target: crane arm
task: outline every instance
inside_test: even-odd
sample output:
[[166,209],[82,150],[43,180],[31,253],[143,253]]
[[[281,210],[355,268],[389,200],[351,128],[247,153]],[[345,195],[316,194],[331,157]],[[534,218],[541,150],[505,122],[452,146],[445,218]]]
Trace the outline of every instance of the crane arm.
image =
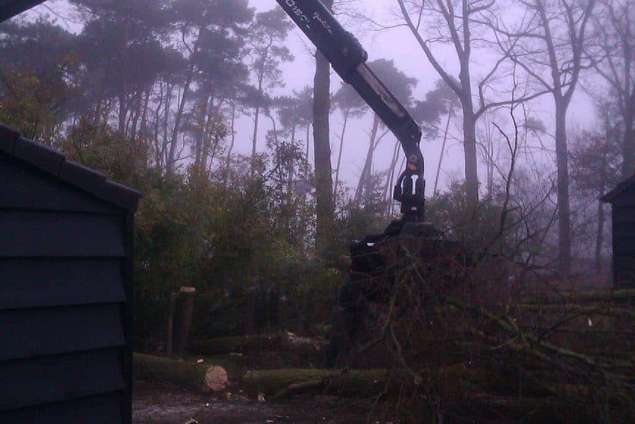
[[355,36],[345,30],[320,0],[276,0],[279,4],[331,64],[336,72],[344,81],[352,86],[393,133],[400,143],[408,161],[408,167],[400,177],[394,191],[394,198],[402,203],[403,216],[418,220],[423,220],[424,196],[425,183],[423,179],[424,161],[419,145],[422,135],[420,128],[407,110],[367,65],[368,55]]

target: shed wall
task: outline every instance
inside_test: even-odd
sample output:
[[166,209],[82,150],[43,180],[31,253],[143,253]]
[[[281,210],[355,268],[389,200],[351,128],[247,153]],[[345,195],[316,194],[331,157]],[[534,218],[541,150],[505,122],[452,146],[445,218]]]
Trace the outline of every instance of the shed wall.
[[0,153],[0,422],[67,423],[130,423],[130,405],[129,398],[131,379],[129,364],[131,315],[130,311],[131,289],[129,285],[130,228],[128,211],[109,204],[83,191],[61,182],[19,160]]
[[635,288],[635,193],[625,193],[625,195],[613,203],[613,265],[614,281],[617,288]]

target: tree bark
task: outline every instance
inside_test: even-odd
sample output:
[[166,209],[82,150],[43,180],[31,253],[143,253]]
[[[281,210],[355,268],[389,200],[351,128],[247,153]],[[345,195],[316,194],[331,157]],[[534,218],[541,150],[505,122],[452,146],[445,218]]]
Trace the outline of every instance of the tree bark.
[[259,127],[259,121],[260,109],[261,107],[260,102],[262,98],[263,93],[262,88],[264,77],[264,70],[259,72],[258,83],[258,91],[260,98],[255,108],[255,113],[254,126],[252,138],[251,168],[252,177],[254,173],[255,161],[257,150],[257,139]]
[[476,116],[469,111],[472,110],[464,106],[464,120],[463,124],[464,140],[465,173],[466,177],[466,192],[468,199],[470,205],[475,208],[478,203],[479,197],[478,164],[477,159],[476,136]]
[[225,172],[225,186],[229,178],[230,171],[231,165],[231,157],[235,143],[235,132],[236,110],[236,106],[235,102],[232,102],[231,111],[231,126],[230,145],[228,149],[226,157]]
[[566,124],[567,105],[560,99],[556,99],[556,151],[557,173],[558,213],[559,246],[558,261],[558,268],[559,274],[566,279],[570,274],[571,266],[571,236],[570,213],[569,184],[568,161],[567,135]]
[[[330,65],[326,58],[318,51],[316,55],[316,71],[314,81],[314,102],[313,106],[314,130],[314,146],[317,207],[316,206],[317,218],[316,245],[319,254],[325,256],[332,244],[334,223],[334,217],[332,196],[333,188],[331,158],[329,117],[330,111]],[[323,2],[327,8],[331,9],[333,5],[333,0],[327,0]]]

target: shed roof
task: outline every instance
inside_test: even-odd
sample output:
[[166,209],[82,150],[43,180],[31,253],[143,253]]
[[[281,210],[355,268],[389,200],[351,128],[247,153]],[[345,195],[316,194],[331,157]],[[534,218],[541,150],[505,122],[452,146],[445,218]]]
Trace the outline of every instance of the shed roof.
[[39,4],[44,2],[44,0],[0,0],[0,22],[7,20]]
[[103,174],[67,159],[64,155],[42,144],[23,138],[17,131],[0,124],[0,152],[23,161],[52,176],[64,182],[96,197],[123,208],[132,210],[136,209],[141,193],[138,191],[107,179]]
[[603,196],[600,200],[607,203],[612,203],[623,194],[630,189],[635,189],[635,174],[620,183],[611,191]]

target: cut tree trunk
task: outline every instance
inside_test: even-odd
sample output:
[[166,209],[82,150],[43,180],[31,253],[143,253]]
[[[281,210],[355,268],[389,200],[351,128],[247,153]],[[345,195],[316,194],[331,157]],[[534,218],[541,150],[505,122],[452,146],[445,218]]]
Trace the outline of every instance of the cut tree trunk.
[[182,287],[177,296],[173,327],[174,335],[173,345],[174,353],[183,356],[186,352],[188,347],[189,335],[191,329],[196,289],[192,287]]
[[224,391],[229,383],[229,377],[225,368],[218,365],[213,365],[206,363],[200,363],[183,361],[143,354],[135,353],[133,359],[136,378],[143,380],[174,384],[183,387],[204,392],[217,392]]

